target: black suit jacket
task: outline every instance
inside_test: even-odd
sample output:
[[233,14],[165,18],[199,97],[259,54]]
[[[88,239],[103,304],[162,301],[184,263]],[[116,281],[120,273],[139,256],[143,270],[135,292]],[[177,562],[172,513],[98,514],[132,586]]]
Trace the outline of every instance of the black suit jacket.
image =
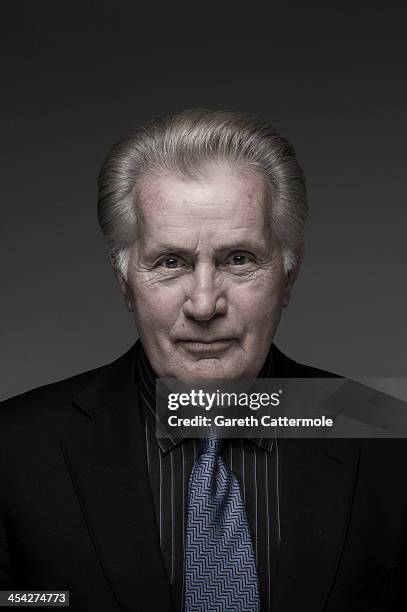
[[[165,612],[172,610],[170,584],[163,563],[148,476],[143,434],[133,373],[138,346],[137,342],[125,355],[107,366],[26,393],[0,404],[0,589],[70,590],[72,610]],[[281,540],[277,580],[273,598],[273,612],[354,612],[407,610],[406,560],[407,510],[407,444],[402,440],[280,440],[282,484],[281,503]],[[319,377],[327,374],[290,360],[273,347],[279,377]]]

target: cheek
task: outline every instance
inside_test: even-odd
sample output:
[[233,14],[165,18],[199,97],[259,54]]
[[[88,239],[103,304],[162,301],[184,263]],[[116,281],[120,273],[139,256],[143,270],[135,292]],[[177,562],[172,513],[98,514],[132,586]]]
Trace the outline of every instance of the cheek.
[[179,291],[175,291],[163,286],[155,286],[148,287],[144,285],[135,288],[133,295],[133,307],[136,323],[139,327],[143,328],[152,333],[160,329],[169,329],[178,317],[182,304]]
[[282,306],[283,294],[281,282],[277,283],[274,279],[264,278],[260,277],[258,280],[245,286],[238,287],[233,294],[233,304],[238,316],[245,319],[248,325],[252,328],[257,327],[260,333],[262,333],[258,326],[261,324],[271,325],[274,320],[279,317]]

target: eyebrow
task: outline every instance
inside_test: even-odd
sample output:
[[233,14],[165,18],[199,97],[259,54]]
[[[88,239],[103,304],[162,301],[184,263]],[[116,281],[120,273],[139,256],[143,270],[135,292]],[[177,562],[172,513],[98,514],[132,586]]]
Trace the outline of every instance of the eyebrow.
[[[255,242],[245,239],[244,240],[218,244],[214,249],[214,253],[219,253],[243,250],[251,251],[258,250],[260,244]],[[158,254],[163,252],[170,253],[178,253],[182,255],[191,255],[194,253],[194,249],[190,249],[184,246],[168,243],[160,243],[147,249],[147,252],[154,254]]]

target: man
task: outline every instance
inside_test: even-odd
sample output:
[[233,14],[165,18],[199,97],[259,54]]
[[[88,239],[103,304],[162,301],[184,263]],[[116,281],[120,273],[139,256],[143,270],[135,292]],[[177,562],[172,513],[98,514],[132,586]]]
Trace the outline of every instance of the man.
[[307,208],[304,176],[291,145],[266,123],[235,113],[196,109],[160,118],[118,143],[107,156],[99,177],[99,222],[108,244],[115,273],[140,339],[122,358],[108,365],[22,395],[3,403],[0,413],[0,583],[2,589],[69,591],[72,610],[195,611],[199,610],[328,611],[405,610],[405,582],[407,494],[400,471],[407,457],[403,441],[229,439],[175,440],[170,436],[156,436],[155,378],[174,378],[186,383],[197,378],[316,378],[330,375],[290,360],[272,343],[283,308],[287,306],[301,261]]

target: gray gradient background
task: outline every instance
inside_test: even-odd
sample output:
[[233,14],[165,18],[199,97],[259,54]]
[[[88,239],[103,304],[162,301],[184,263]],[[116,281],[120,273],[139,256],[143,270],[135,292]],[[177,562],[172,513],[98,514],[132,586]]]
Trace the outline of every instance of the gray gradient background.
[[160,14],[158,5],[141,15],[135,3],[86,2],[76,5],[35,1],[3,9],[1,85],[3,106],[1,206],[0,399],[114,360],[132,344],[136,335],[132,320],[125,309],[109,265],[95,216],[96,176],[107,149],[131,127],[158,114],[193,106],[238,109],[265,117],[293,142],[307,173],[311,211],[305,264],[275,340],[281,349],[296,359],[350,376],[407,377],[405,358],[407,334],[406,241],[406,140],[405,15],[389,4],[383,6],[311,8],[248,6],[245,13],[232,12],[228,18],[198,4],[190,7],[191,15]]

